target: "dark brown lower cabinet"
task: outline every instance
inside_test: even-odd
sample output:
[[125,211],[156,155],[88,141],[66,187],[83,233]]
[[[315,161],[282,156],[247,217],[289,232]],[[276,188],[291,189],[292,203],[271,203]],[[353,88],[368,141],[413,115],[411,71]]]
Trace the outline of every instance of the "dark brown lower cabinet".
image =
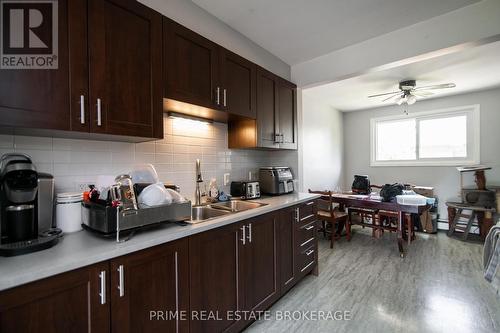
[[189,307],[189,290],[188,279],[189,273],[188,242],[186,238],[111,260],[110,268],[111,294],[111,324],[112,332],[189,332],[189,325],[187,314]]
[[297,281],[295,265],[296,267],[295,252],[295,245],[296,211],[297,213],[296,207],[292,207],[281,210],[279,213],[280,214],[277,227],[278,233],[278,238],[277,251],[279,260],[278,263],[280,291],[282,294],[288,291]]
[[238,332],[250,324],[252,318],[244,317],[248,311],[261,311],[267,309],[305,275],[314,270],[317,265],[317,239],[315,235],[314,220],[315,202],[311,202],[262,215],[93,265],[5,291],[0,292],[0,332],[213,332]]
[[[101,272],[108,272],[108,263],[104,262],[83,268],[9,290],[0,293],[0,332],[41,332],[45,333],[58,332],[110,332],[110,310],[108,297],[101,298]],[[106,282],[110,280],[102,280]]]
[[190,332],[214,332],[237,331],[243,327],[233,318],[229,318],[229,314],[235,313],[244,309],[242,278],[243,272],[242,259],[243,243],[241,239],[245,239],[243,234],[244,226],[242,222],[229,225],[189,237],[190,271],[190,277],[189,281],[191,317]]

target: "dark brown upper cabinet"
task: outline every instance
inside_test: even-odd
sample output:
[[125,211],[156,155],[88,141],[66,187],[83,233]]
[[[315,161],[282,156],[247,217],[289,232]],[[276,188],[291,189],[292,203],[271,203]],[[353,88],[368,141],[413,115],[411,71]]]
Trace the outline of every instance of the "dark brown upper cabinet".
[[283,79],[279,78],[277,80],[277,87],[278,105],[277,109],[279,144],[280,149],[297,149],[297,139],[298,135],[297,120],[297,105],[296,86],[293,84]]
[[218,86],[218,45],[175,22],[165,17],[163,23],[164,49],[164,68],[165,86],[164,97],[171,99],[204,107],[217,109],[222,108],[222,92],[220,86]]
[[252,123],[247,120],[237,119],[230,119],[229,124],[228,142],[229,148],[259,148],[282,149],[297,149],[297,128],[296,87],[294,84],[289,82],[262,68],[257,68],[256,89],[256,97],[257,117],[256,122]]
[[134,0],[59,0],[58,5],[58,69],[48,69],[0,70],[0,125],[12,127],[59,130],[96,133],[145,138],[159,138],[163,137],[161,68],[162,64],[162,23],[160,14]]
[[90,59],[89,100],[90,128],[91,132],[131,136],[154,137],[161,138],[163,134],[162,119],[162,80],[161,76],[162,56],[162,18],[160,14],[134,0],[89,0],[89,55]]
[[252,119],[256,119],[256,65],[249,61],[227,50],[220,48],[220,73],[222,92],[222,106],[231,114]]
[[71,130],[71,120],[70,103],[70,91],[69,80],[73,78],[70,64],[71,47],[80,48],[85,41],[69,39],[68,35],[75,31],[75,26],[83,26],[85,22],[85,14],[79,18],[78,14],[79,8],[83,1],[76,1],[60,0],[58,4],[58,69],[0,69],[0,125],[4,126]]

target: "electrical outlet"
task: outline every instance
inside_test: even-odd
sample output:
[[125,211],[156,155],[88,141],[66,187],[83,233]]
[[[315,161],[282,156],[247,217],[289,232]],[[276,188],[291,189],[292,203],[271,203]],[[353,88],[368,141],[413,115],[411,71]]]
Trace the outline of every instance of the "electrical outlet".
[[252,171],[249,171],[248,174],[248,180],[251,181],[252,181],[253,175]]
[[224,186],[227,186],[229,184],[230,180],[230,173],[224,173],[223,177],[224,179],[223,184],[224,182]]

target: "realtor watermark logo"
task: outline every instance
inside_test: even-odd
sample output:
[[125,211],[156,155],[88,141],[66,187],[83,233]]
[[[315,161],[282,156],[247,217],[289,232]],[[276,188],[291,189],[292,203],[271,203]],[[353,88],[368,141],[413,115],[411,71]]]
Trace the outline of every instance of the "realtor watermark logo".
[[1,21],[0,28],[0,48],[0,69],[58,69],[58,4],[57,0],[0,0],[0,17]]

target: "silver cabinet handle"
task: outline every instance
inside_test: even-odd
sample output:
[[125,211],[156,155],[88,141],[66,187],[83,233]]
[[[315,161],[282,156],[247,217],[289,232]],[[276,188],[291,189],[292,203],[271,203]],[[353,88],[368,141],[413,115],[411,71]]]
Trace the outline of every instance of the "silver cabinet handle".
[[252,241],[252,225],[251,223],[247,226],[248,228],[248,235],[247,237],[250,244]]
[[220,87],[217,87],[216,90],[216,105],[220,105]]
[[310,254],[314,253],[314,251],[312,248],[310,251],[309,249],[306,253],[307,256],[312,255]]
[[84,95],[80,95],[80,122],[81,124],[85,124],[85,99]]
[[284,135],[285,134],[281,133],[279,134],[281,139],[280,142],[280,143],[284,143]]
[[101,109],[101,104],[102,106],[101,99],[99,98],[97,98],[97,126],[102,126],[102,122]]
[[274,143],[280,143],[280,134],[278,133],[275,134]]
[[314,225],[311,225],[307,227],[304,229],[308,231],[313,229],[314,227]]
[[100,298],[100,304],[104,305],[105,303],[106,305],[106,271],[101,271],[99,275],[100,283],[100,290],[99,294]]
[[312,201],[305,204],[308,206],[315,204],[314,203],[314,201]]
[[242,238],[239,240],[241,240],[243,245],[247,244],[246,243],[246,228],[247,227],[243,226],[240,228],[242,231]]
[[225,87],[223,90],[223,106],[226,107],[227,105],[227,91]]
[[122,297],[123,297],[125,293],[124,290],[124,266],[120,264],[117,270],[119,274],[119,286],[118,284],[119,296]]
[[300,213],[299,208],[295,208],[295,216],[296,222],[299,222],[300,220]]

